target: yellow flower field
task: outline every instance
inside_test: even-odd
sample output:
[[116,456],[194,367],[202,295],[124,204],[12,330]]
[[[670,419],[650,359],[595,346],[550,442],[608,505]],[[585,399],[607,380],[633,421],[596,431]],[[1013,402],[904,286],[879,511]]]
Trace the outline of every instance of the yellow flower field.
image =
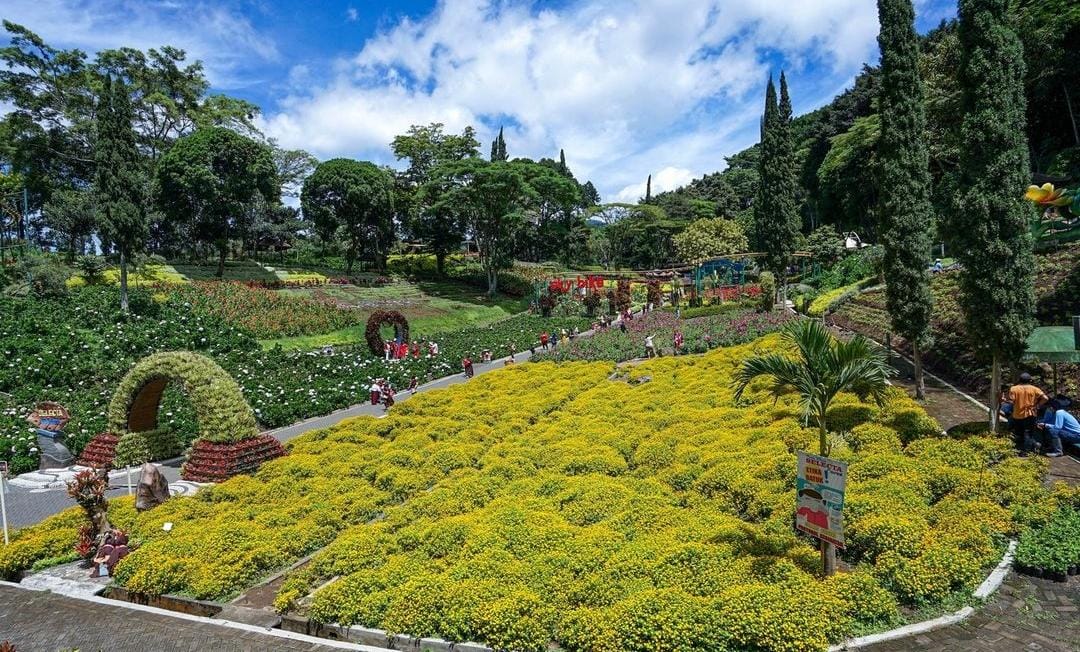
[[[386,419],[360,418],[292,441],[289,456],[268,463],[253,477],[236,478],[189,499],[175,500],[138,517],[120,508],[114,519],[143,544],[119,565],[118,582],[145,593],[174,592],[219,599],[235,595],[264,576],[321,547],[312,562],[288,578],[277,596],[278,609],[302,611],[317,621],[360,624],[412,635],[483,641],[498,649],[543,651],[553,640],[566,650],[821,650],[852,632],[897,621],[899,605],[932,605],[958,592],[971,590],[1000,555],[1005,538],[1045,500],[1038,461],[1017,459],[1004,439],[976,437],[961,441],[937,438],[938,425],[898,391],[882,409],[846,396],[832,409],[833,455],[851,462],[846,514],[849,571],[823,581],[818,575],[819,555],[811,540],[793,534],[795,451],[809,449],[817,434],[800,424],[794,395],[772,402],[764,380],[750,387],[745,405],[733,404],[730,382],[738,363],[753,352],[778,346],[776,336],[698,357],[663,358],[620,370],[607,363],[529,364],[482,376],[446,390],[423,393],[396,407]],[[24,545],[19,563],[34,563]],[[171,534],[160,529],[165,520],[176,524]]]

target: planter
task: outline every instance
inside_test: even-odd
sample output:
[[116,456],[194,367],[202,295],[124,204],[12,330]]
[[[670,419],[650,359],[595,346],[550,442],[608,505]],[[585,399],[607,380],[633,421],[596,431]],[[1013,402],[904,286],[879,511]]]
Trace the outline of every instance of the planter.
[[254,473],[262,463],[287,454],[280,442],[267,433],[230,444],[215,443],[204,440],[197,440],[181,470],[181,478],[188,481],[199,482],[221,482],[233,476]]
[[119,437],[109,432],[103,432],[93,437],[84,448],[78,460],[78,464],[94,468],[112,468]]

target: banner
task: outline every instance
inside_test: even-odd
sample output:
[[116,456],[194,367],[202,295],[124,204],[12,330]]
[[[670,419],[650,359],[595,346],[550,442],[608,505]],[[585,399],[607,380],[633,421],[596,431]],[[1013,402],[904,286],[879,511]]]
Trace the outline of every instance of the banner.
[[831,543],[841,548],[845,547],[842,516],[848,463],[799,451],[798,455],[796,529],[817,538]]
[[60,404],[53,402],[42,402],[37,404],[35,410],[28,415],[27,420],[38,429],[49,432],[61,432],[70,419],[68,411]]

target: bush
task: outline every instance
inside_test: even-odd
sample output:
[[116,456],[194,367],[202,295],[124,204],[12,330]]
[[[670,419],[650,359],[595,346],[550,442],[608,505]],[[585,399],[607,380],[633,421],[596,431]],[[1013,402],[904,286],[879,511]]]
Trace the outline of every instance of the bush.
[[759,283],[761,290],[759,297],[758,311],[767,312],[773,310],[775,303],[776,288],[777,286],[775,277],[771,272],[765,271],[760,274],[759,279]]
[[127,433],[122,436],[117,443],[113,465],[118,468],[124,466],[138,466],[146,462],[164,460],[179,456],[183,451],[183,445],[172,431],[166,428],[134,433]]

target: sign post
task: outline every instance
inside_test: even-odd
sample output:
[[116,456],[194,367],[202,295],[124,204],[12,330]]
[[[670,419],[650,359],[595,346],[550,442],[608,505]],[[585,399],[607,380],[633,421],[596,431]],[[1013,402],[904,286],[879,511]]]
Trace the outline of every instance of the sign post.
[[796,529],[809,535],[837,546],[843,550],[845,546],[842,515],[847,473],[847,463],[799,451],[798,455]]
[[0,461],[0,519],[2,519],[2,524],[4,543],[5,546],[9,545],[9,539],[5,497],[6,489],[6,479],[8,472],[8,461]]

